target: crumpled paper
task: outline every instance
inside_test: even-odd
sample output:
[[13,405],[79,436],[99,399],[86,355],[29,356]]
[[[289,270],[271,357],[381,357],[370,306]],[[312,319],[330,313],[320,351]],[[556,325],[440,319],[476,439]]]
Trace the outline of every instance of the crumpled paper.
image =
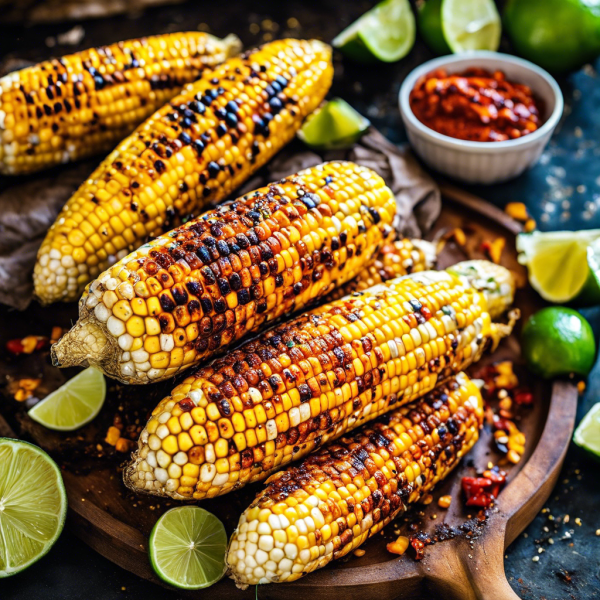
[[[21,310],[26,308],[33,298],[32,273],[37,251],[46,233],[67,200],[93,169],[94,162],[87,162],[53,170],[50,174],[42,173],[16,182],[0,192],[0,302]],[[350,160],[371,168],[381,175],[395,195],[398,208],[395,225],[399,234],[412,237],[421,237],[428,231],[439,215],[441,208],[440,191],[429,175],[425,173],[406,147],[396,147],[372,127],[367,134],[350,149],[316,153],[308,150],[298,142],[294,142],[275,157],[270,163],[251,178],[239,191],[240,195],[303,169],[331,160]]]

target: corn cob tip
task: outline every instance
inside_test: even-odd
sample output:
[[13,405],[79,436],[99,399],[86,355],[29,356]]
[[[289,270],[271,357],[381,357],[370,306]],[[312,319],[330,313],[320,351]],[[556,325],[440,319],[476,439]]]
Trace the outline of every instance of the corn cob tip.
[[87,320],[80,321],[51,348],[51,357],[53,366],[63,368],[75,366],[89,366],[92,358],[96,361],[101,362],[110,356],[111,345],[106,335],[98,325]]
[[243,45],[241,41],[237,35],[231,33],[221,40],[211,35],[210,38],[223,44],[225,52],[227,59],[238,54],[241,52]]
[[487,301],[489,314],[494,319],[503,314],[513,302],[516,286],[514,276],[509,269],[486,260],[472,260],[460,262],[448,268],[448,272],[459,277],[466,279],[469,285],[483,293]]

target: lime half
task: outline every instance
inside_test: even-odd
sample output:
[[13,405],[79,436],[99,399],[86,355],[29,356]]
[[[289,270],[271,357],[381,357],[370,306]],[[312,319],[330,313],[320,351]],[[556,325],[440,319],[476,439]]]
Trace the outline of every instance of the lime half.
[[596,403],[585,416],[575,431],[573,441],[579,446],[594,455],[595,457],[600,459],[600,403]]
[[600,230],[584,230],[586,231],[535,232],[518,235],[516,247],[519,252],[519,262],[527,266],[529,273],[529,280],[533,288],[547,301],[555,303],[565,303],[574,301],[582,305],[600,303],[600,286],[597,279],[600,274]]
[[182,506],[170,510],[161,516],[153,528],[149,542],[149,558],[155,572],[163,581],[177,588],[193,590],[209,587],[221,579],[226,570],[225,559],[227,544],[227,536],[222,522],[209,512],[196,506]]
[[31,444],[13,439],[0,438],[0,578],[11,576],[25,569],[47,553],[59,537],[64,525],[67,507],[67,499],[60,471],[55,462],[41,449]]
[[523,327],[521,342],[522,352],[529,369],[536,374],[544,378],[552,378],[564,375],[576,374],[584,377],[588,375],[595,363],[595,340],[592,328],[586,320],[576,311],[565,307],[547,307],[532,315]]
[[332,149],[348,147],[358,140],[370,126],[370,122],[345,101],[339,98],[335,98],[311,115],[298,132],[298,136],[305,144],[314,149]]
[[106,384],[103,374],[93,367],[89,367],[71,379],[32,408],[28,413],[32,419],[50,429],[61,431],[72,431],[78,429],[92,420],[97,416],[103,405],[106,394]]
[[349,57],[360,62],[371,62],[376,59],[386,62],[396,62],[405,56],[411,49],[415,40],[415,19],[408,0],[385,0],[375,6],[342,32],[333,40],[332,44]]
[[495,51],[499,48],[501,33],[501,20],[493,0],[442,0],[441,9],[441,20],[444,37],[452,52],[457,53],[476,50],[488,50]]

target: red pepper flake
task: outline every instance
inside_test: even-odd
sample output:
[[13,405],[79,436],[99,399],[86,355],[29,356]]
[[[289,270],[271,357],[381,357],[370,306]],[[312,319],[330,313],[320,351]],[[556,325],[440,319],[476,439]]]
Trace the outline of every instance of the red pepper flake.
[[461,485],[466,497],[466,506],[475,506],[483,508],[488,508],[497,497],[500,490],[506,479],[506,474],[496,468],[484,472],[484,477],[462,477]]
[[414,560],[423,560],[425,553],[425,543],[422,541],[414,537],[410,537],[410,542],[411,552]]
[[531,405],[533,402],[533,395],[530,391],[523,389],[519,390],[516,390],[513,398],[516,403],[520,405]]

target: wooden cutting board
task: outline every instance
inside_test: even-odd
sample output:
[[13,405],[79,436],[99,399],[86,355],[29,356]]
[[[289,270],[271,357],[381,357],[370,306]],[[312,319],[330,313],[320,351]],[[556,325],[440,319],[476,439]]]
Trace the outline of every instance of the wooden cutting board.
[[[571,383],[559,381],[552,384],[537,380],[523,371],[520,383],[530,386],[536,398],[532,408],[525,412],[519,424],[527,439],[526,451],[520,463],[509,469],[508,485],[501,492],[496,507],[476,541],[461,536],[428,547],[424,561],[417,562],[407,556],[398,557],[386,552],[386,544],[394,538],[394,527],[408,536],[411,524],[416,522],[421,530],[430,531],[441,522],[455,528],[467,522],[472,511],[465,507],[460,494],[460,477],[484,470],[489,460],[495,463],[500,457],[494,450],[491,431],[486,426],[477,445],[451,476],[435,490],[434,498],[450,493],[454,499],[449,510],[441,510],[435,501],[428,506],[414,506],[406,521],[401,519],[363,545],[365,556],[345,558],[294,583],[259,587],[258,597],[291,600],[312,598],[349,600],[371,598],[381,600],[423,598],[505,600],[518,598],[505,579],[503,563],[504,549],[520,534],[542,507],[556,482],[573,430],[578,392]],[[96,457],[85,440],[101,440],[116,411],[131,422],[145,422],[146,414],[173,384],[142,387],[111,386],[103,413],[90,425],[68,439],[37,426],[8,402],[3,405],[4,421],[0,415],[0,435],[10,435],[9,422],[14,431],[46,448],[61,464],[69,499],[69,526],[79,537],[102,555],[139,576],[159,583],[147,559],[147,538],[159,515],[177,503],[132,495],[123,486],[118,466],[127,455]],[[467,233],[469,258],[484,257],[479,250],[482,241],[503,237],[507,240],[501,263],[515,271],[526,281],[524,270],[516,261],[515,238],[521,227],[496,207],[452,187],[443,187],[444,207],[430,236],[431,240],[446,230],[459,226]],[[75,313],[73,305],[43,309],[35,305],[23,313],[0,314],[5,323],[0,342],[58,324],[67,325]],[[202,506],[221,518],[230,534],[239,516],[261,486],[257,484],[223,497],[203,502]],[[211,600],[247,598],[256,592],[237,590],[231,580],[225,578],[206,592],[182,593],[182,597],[210,596]],[[484,359],[483,364],[505,359],[520,363],[518,332],[503,342],[495,354]],[[528,286],[518,291],[516,305],[521,309],[522,322],[541,305],[539,298]],[[441,268],[466,257],[464,250],[449,242],[443,249],[438,263]],[[41,372],[49,369],[44,363],[33,365]]]

